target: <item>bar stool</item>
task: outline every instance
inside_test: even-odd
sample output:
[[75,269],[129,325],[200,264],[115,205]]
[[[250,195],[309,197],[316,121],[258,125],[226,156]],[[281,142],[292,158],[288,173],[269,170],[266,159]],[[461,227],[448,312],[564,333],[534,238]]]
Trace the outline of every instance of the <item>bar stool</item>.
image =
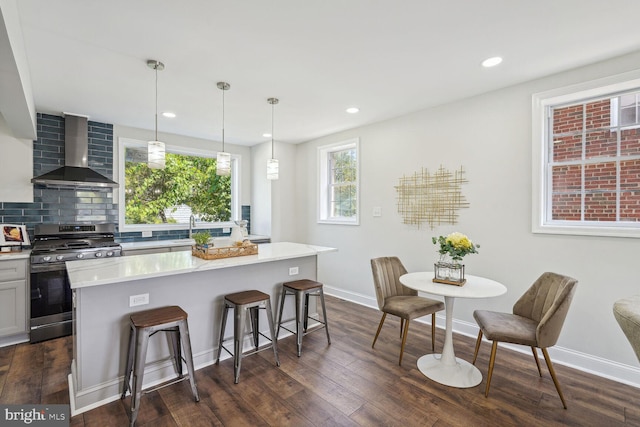
[[[324,328],[327,336],[328,344],[332,343],[329,335],[323,288],[323,284],[319,282],[307,279],[302,279],[295,281],[287,282],[283,283],[283,290],[281,296],[276,335],[276,340],[279,334],[280,328],[296,334],[297,338],[297,354],[300,358],[302,347],[302,337],[307,334],[308,318],[323,324],[322,328],[314,329],[314,331]],[[296,330],[295,332],[282,325],[282,316],[286,295],[295,295],[296,319]],[[323,316],[323,321],[310,317],[308,313],[309,301],[309,296],[315,296],[320,298]]]
[[[168,306],[134,313],[130,315],[130,323],[131,329],[126,364],[123,389],[121,399],[125,398],[128,389],[131,393],[131,407],[130,426],[134,426],[138,414],[142,389],[145,363],[149,337],[161,331],[169,332],[173,353],[173,362],[178,375],[178,379],[153,389],[153,390],[182,381],[187,378],[182,375],[182,360],[186,362],[192,392],[196,402],[200,401],[196,385],[194,369],[187,318],[187,313],[178,306]],[[184,360],[182,357],[181,346],[185,356]],[[132,376],[132,385],[128,383]]]
[[[243,346],[245,334],[245,321],[248,313],[249,314],[252,327],[253,344],[255,349],[245,355],[249,355],[266,349],[270,347],[265,347],[259,350],[259,335],[271,341],[276,363],[277,366],[280,366],[275,335],[270,299],[268,294],[255,290],[250,290],[241,292],[225,295],[224,300],[224,305],[217,356],[215,360],[215,364],[219,363],[220,356],[223,349],[234,357],[234,383],[238,384],[243,352]],[[224,336],[228,314],[230,308],[234,310],[234,349],[233,353],[223,346],[225,340]],[[259,309],[265,309],[270,331],[270,337],[267,337],[259,331]]]

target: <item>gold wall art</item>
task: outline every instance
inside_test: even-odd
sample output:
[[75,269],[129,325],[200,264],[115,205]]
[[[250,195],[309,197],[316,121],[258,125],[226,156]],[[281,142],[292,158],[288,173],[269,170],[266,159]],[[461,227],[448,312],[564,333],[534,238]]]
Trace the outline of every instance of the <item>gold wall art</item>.
[[404,176],[400,178],[399,185],[395,187],[398,194],[398,212],[403,218],[404,224],[421,226],[426,221],[432,230],[436,225],[457,223],[459,209],[470,207],[461,191],[461,185],[468,182],[464,177],[464,171],[462,167],[452,172],[441,166],[434,174],[430,174],[428,170],[424,168],[410,176]]

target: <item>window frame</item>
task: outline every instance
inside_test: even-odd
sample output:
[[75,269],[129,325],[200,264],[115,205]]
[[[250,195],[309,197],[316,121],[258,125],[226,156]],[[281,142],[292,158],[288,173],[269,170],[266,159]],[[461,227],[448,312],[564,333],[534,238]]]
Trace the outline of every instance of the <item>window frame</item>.
[[[125,220],[125,152],[127,147],[140,148],[144,148],[148,145],[146,141],[122,137],[118,137],[118,173],[119,177],[118,198],[118,214],[119,224],[118,228],[120,232],[139,232],[177,230],[189,229],[189,223],[153,224],[126,224]],[[236,154],[231,154],[231,220],[220,222],[202,222],[198,221],[193,229],[202,229],[225,228],[234,226],[236,220],[240,220],[241,213],[240,198],[241,156]],[[167,153],[213,158],[217,156],[217,152],[213,152],[199,149],[165,144],[165,149]]]
[[[318,210],[317,223],[322,224],[347,225],[360,225],[360,143],[359,138],[353,138],[351,139],[318,147],[317,151],[318,159]],[[356,194],[356,213],[354,218],[344,217],[332,217],[330,211],[329,189],[330,185],[330,167],[329,154],[350,149],[356,149],[356,180],[355,184]]]
[[570,221],[550,220],[551,202],[551,172],[548,168],[548,161],[550,136],[548,126],[549,107],[572,103],[610,96],[614,96],[618,93],[634,90],[640,90],[640,70],[638,70],[539,93],[533,94],[532,99],[532,233],[619,237],[640,238],[640,222],[624,222]]

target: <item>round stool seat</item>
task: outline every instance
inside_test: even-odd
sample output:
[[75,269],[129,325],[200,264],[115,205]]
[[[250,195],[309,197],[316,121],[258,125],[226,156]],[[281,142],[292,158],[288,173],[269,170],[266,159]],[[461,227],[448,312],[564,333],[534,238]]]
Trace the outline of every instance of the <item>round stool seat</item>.
[[298,291],[307,291],[323,287],[322,283],[308,279],[302,279],[295,281],[287,282],[283,283],[283,286]]
[[188,316],[186,312],[179,306],[167,306],[134,313],[130,315],[131,323],[137,328],[144,328],[161,325],[167,323],[176,322],[182,320],[186,320]]
[[236,305],[242,305],[249,304],[270,299],[270,296],[267,294],[257,290],[249,290],[225,295],[225,299],[230,302]]

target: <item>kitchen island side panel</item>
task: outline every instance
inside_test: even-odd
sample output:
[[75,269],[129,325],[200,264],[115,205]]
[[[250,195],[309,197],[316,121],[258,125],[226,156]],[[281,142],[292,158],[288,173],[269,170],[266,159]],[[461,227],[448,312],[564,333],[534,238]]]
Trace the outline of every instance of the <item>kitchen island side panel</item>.
[[[129,334],[129,315],[134,312],[170,305],[179,305],[187,312],[194,360],[197,369],[212,364],[217,350],[224,294],[254,289],[270,294],[274,321],[276,317],[282,282],[301,279],[316,279],[317,255],[234,267],[193,272],[75,289],[76,307],[74,311],[75,330],[74,341],[74,367],[72,374],[76,414],[82,412],[82,408],[114,400],[118,397],[122,385]],[[149,341],[144,382],[145,387],[174,375],[171,363],[167,359],[170,355],[168,337],[158,334]],[[149,305],[129,307],[130,296],[149,294]],[[292,300],[287,301],[283,319],[293,318],[295,313]],[[264,310],[260,310],[260,329],[268,336],[268,326]],[[233,319],[229,315],[225,336],[230,338],[233,333]],[[289,267],[298,267],[299,275],[289,276]],[[223,351],[222,359],[229,355]]]

